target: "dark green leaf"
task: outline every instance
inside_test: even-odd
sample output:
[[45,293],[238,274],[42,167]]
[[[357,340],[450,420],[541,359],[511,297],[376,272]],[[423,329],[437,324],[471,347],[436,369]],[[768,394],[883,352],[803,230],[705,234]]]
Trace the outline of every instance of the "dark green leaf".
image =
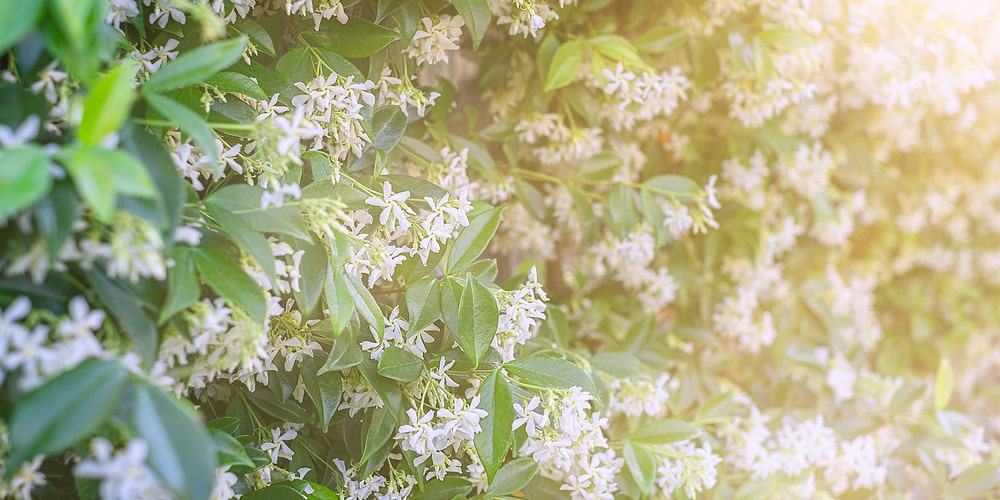
[[452,500],[457,496],[464,498],[472,489],[472,484],[467,480],[454,475],[448,475],[442,480],[435,480],[426,482],[422,491],[414,495],[414,500]]
[[234,465],[254,468],[254,464],[250,459],[243,445],[228,433],[220,429],[209,427],[207,429],[213,441],[219,467],[224,467]]
[[53,378],[40,388],[30,393],[14,407],[8,425],[10,444],[10,453],[6,462],[8,475],[14,475],[22,462],[38,454],[56,454],[92,435],[112,413],[119,399],[128,376],[127,370],[117,361],[106,360],[100,361],[91,359]]
[[334,338],[339,337],[354,314],[355,306],[344,271],[341,268],[336,271],[328,271],[324,287],[324,295],[333,334]]
[[264,295],[254,280],[238,265],[231,259],[216,250],[205,247],[200,247],[192,252],[196,266],[206,283],[222,297],[234,304],[243,308],[257,324],[263,325],[266,314],[266,304]]
[[437,320],[441,316],[440,293],[436,279],[427,277],[408,285],[405,294],[406,305],[409,316],[409,327],[408,332],[419,332]]
[[303,368],[302,377],[307,393],[314,403],[319,419],[320,428],[324,434],[328,431],[330,421],[338,408],[342,393],[342,379],[339,373],[329,372],[321,374],[316,373],[323,367],[324,362],[319,355],[305,357],[302,362]]
[[503,463],[512,444],[512,426],[515,415],[513,407],[513,396],[508,382],[500,370],[494,370],[481,384],[477,394],[480,398],[479,408],[487,412],[487,416],[480,422],[482,431],[474,437],[475,448],[489,480],[493,481],[497,471]]
[[241,217],[223,208],[215,203],[205,203],[207,212],[229,238],[243,250],[249,254],[269,279],[273,287],[277,288],[277,284],[275,272],[275,259],[271,247],[266,238],[246,221],[248,216]]
[[258,84],[249,77],[240,73],[230,72],[221,72],[205,79],[205,83],[214,86],[222,92],[234,93],[244,95],[259,100],[267,100],[268,96],[263,91]]
[[423,370],[423,361],[412,353],[396,346],[390,346],[383,352],[378,364],[377,370],[378,374],[387,378],[406,383],[416,380],[420,375]]
[[389,441],[396,430],[397,425],[395,416],[391,412],[391,410],[385,407],[376,407],[369,412],[366,422],[366,434],[364,451],[359,461],[363,463],[370,459],[375,452],[381,448]]
[[373,127],[375,134],[372,140],[372,146],[388,153],[398,144],[406,128],[407,122],[406,116],[398,106],[390,105],[379,109],[375,111],[372,119]]
[[105,274],[92,270],[88,274],[89,281],[100,300],[107,305],[106,309],[130,338],[142,356],[144,364],[148,367],[156,361],[159,344],[158,330],[155,322],[144,312],[142,303],[135,293],[122,287],[117,283],[108,279]]
[[345,283],[354,303],[355,307],[361,316],[375,331],[377,337],[381,337],[384,330],[384,324],[385,320],[383,314],[371,292],[357,277],[349,273],[345,273]]
[[361,58],[368,57],[382,49],[392,42],[399,39],[400,35],[396,31],[374,23],[361,17],[352,16],[346,24],[333,23],[327,26],[325,30],[318,32],[311,31],[304,33],[305,36],[324,48],[328,49],[349,58]]
[[263,191],[260,187],[243,184],[231,184],[217,191],[206,199],[206,206],[210,208],[214,205],[231,212],[248,226],[258,231],[285,234],[304,241],[310,241],[311,237],[303,221],[301,212],[293,206],[287,205],[280,207],[271,206],[266,209],[260,209],[260,199]]
[[248,43],[254,44],[259,50],[272,57],[276,55],[274,44],[271,37],[266,30],[253,20],[244,18],[236,21],[235,28],[248,37]]
[[466,283],[459,304],[458,331],[453,332],[459,344],[470,360],[475,369],[488,350],[497,332],[499,312],[496,300],[491,291],[471,275],[467,275]]
[[195,269],[194,261],[189,250],[182,247],[176,247],[173,257],[174,265],[168,269],[167,277],[168,291],[160,312],[158,321],[161,325],[175,314],[185,309],[196,302],[200,296],[201,289]]
[[334,342],[329,355],[322,368],[318,370],[317,375],[322,375],[326,373],[340,371],[357,365],[361,363],[365,360],[366,356],[360,349],[359,345],[351,335],[340,335]]

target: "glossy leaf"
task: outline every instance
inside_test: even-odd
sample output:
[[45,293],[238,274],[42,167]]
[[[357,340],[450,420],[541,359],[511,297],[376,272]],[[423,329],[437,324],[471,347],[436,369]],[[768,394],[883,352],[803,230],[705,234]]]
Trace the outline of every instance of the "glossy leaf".
[[486,31],[490,24],[492,17],[491,11],[487,0],[453,0],[453,4],[465,22],[465,25],[471,35],[473,46],[473,50],[477,50],[485,35]]
[[378,366],[377,370],[378,374],[384,377],[406,383],[412,382],[418,378],[423,370],[423,363],[422,359],[408,351],[396,346],[390,346],[383,352],[381,357],[378,362]]
[[470,275],[467,275],[466,282],[459,304],[458,331],[453,332],[459,344],[472,363],[474,368],[478,367],[479,363],[489,348],[497,332],[499,313],[496,299],[488,288]]
[[512,426],[515,416],[513,405],[513,397],[510,386],[505,377],[500,370],[494,370],[481,384],[477,393],[480,399],[479,408],[487,412],[487,416],[480,422],[482,431],[473,438],[477,454],[486,472],[488,478],[492,483],[498,470],[506,458],[512,443]]
[[321,32],[308,32],[303,34],[321,47],[328,49],[348,58],[362,58],[371,56],[392,42],[400,39],[400,34],[393,30],[374,23],[361,17],[352,16],[346,24],[335,23],[329,25]]
[[491,482],[487,494],[494,496],[509,495],[516,493],[527,485],[534,477],[538,469],[538,464],[530,457],[523,457],[511,461],[505,464],[500,468],[495,477]]
[[217,164],[219,160],[218,151],[215,144],[216,135],[204,119],[192,110],[174,99],[146,91],[143,95],[149,106],[168,120],[176,125],[185,135],[189,136],[207,157],[212,165]]
[[575,364],[558,357],[535,354],[513,360],[504,365],[505,369],[527,382],[540,387],[547,387],[568,389],[575,386],[593,394],[597,392],[588,374]]
[[582,64],[583,58],[583,44],[578,40],[572,40],[561,45],[556,51],[553,57],[552,63],[543,89],[548,92],[564,87],[573,82]]
[[468,227],[463,228],[452,244],[448,257],[447,269],[452,272],[460,272],[475,261],[484,251],[496,232],[502,219],[502,214],[505,207],[500,206],[484,211],[470,218]]

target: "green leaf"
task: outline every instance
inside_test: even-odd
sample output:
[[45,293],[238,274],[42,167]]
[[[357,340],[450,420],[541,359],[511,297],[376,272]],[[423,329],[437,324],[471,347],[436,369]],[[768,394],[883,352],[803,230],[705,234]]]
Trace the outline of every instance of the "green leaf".
[[[307,47],[300,46],[292,49],[285,53],[276,63],[275,68],[278,73],[292,82],[308,82],[315,78],[316,76],[311,54]],[[296,89],[296,92],[301,93],[301,90]]]
[[301,276],[299,280],[299,292],[295,292],[295,298],[298,308],[304,316],[309,316],[315,308],[323,294],[326,277],[329,273],[329,259],[325,248],[321,243],[303,245],[299,247],[304,253],[299,263],[299,269]]
[[130,422],[137,434],[145,440],[149,447],[148,463],[168,487],[181,498],[192,499],[208,498],[212,490],[216,465],[215,455],[212,451],[212,441],[205,429],[197,420],[193,408],[186,400],[180,400],[160,387],[143,383],[133,385],[132,396],[133,411]]
[[473,44],[473,50],[477,50],[484,37],[492,18],[488,0],[453,0],[453,4],[465,22],[471,36]]
[[126,60],[119,64],[96,82],[89,90],[83,104],[83,115],[77,131],[77,135],[83,144],[91,146],[97,145],[106,137],[119,129],[129,114],[136,97],[136,92],[132,85],[135,77],[136,67],[134,62]]
[[369,412],[366,422],[366,433],[364,450],[359,462],[363,463],[370,459],[376,451],[383,447],[391,438],[397,427],[395,417],[386,407],[376,407]]
[[455,475],[448,475],[442,480],[427,481],[424,485],[424,489],[413,496],[414,500],[453,500],[456,496],[463,499],[472,489],[472,484],[467,480]]
[[378,23],[402,7],[414,1],[415,0],[378,0],[375,22]]
[[753,63],[757,81],[758,89],[762,89],[765,84],[774,78],[776,71],[772,59],[770,55],[770,51],[760,38],[754,38],[752,43]]
[[289,205],[278,207],[270,206],[266,209],[260,209],[260,199],[263,191],[260,187],[243,184],[231,184],[215,192],[205,200],[206,205],[211,211],[213,206],[222,208],[234,214],[241,221],[249,227],[259,232],[285,234],[304,241],[311,241],[311,237],[300,212],[296,207]]
[[270,245],[265,237],[248,223],[244,218],[229,211],[214,203],[206,203],[205,207],[207,212],[220,227],[225,235],[243,250],[249,254],[269,279],[273,287],[277,288],[277,284],[275,272],[275,259]]
[[317,356],[307,356],[301,362],[303,367],[302,378],[307,392],[315,406],[319,420],[320,428],[324,434],[328,431],[330,422],[339,406],[343,388],[342,379],[339,373],[330,372],[317,374],[324,365],[323,360]]
[[596,396],[597,391],[590,377],[578,366],[559,357],[534,354],[526,357],[518,358],[503,365],[508,371],[529,383],[541,387],[547,387],[567,389],[576,386]]
[[653,28],[639,36],[635,41],[634,46],[641,52],[656,54],[667,52],[681,47],[687,42],[688,36],[686,27],[677,26],[662,26]]
[[30,33],[36,26],[41,15],[44,0],[0,0],[0,53],[4,52]]
[[194,261],[189,250],[182,247],[176,247],[173,256],[174,266],[168,269],[167,276],[168,291],[157,320],[161,325],[172,316],[193,304],[199,299],[201,290],[195,268]]
[[515,178],[514,183],[515,191],[518,201],[526,208],[533,218],[539,221],[546,221],[548,208],[545,202],[545,198],[535,186],[521,178]]
[[155,198],[159,193],[154,187],[145,167],[129,154],[121,150],[110,150],[94,146],[65,147],[56,155],[70,174],[79,192],[100,222],[110,223],[116,200],[116,195],[120,193],[138,197]]
[[326,373],[340,371],[360,364],[366,359],[366,355],[361,351],[358,344],[352,335],[342,335],[335,340],[328,357],[321,369],[317,370],[317,375],[322,375]]
[[223,430],[211,427],[207,427],[208,432],[212,439],[216,452],[218,467],[224,467],[233,465],[253,468],[254,464],[248,455],[243,445],[231,435]]
[[217,149],[215,143],[215,134],[208,124],[207,121],[189,108],[174,99],[150,92],[144,92],[143,96],[151,107],[169,121],[175,123],[181,131],[192,139],[199,148],[208,158],[211,165],[217,165],[219,161]]
[[407,124],[407,120],[406,116],[398,106],[392,105],[380,108],[373,113],[372,124],[375,134],[372,140],[372,146],[386,153],[392,151],[399,142],[405,131]]
[[[251,394],[249,399],[255,406],[269,415],[283,421],[298,423],[305,423],[312,422],[315,418],[313,414],[305,409],[294,400],[290,398],[283,401],[278,397],[273,390],[266,389],[256,391]],[[272,377],[277,375],[272,374]]]
[[408,351],[396,346],[391,346],[386,349],[379,360],[377,370],[378,374],[387,378],[406,383],[412,382],[418,378],[423,370],[423,361],[418,357]]
[[145,312],[141,301],[134,292],[125,288],[107,278],[103,273],[92,270],[87,273],[90,283],[100,300],[107,305],[106,309],[120,327],[130,338],[141,355],[146,366],[151,367],[156,360],[159,347],[159,338],[156,323]]
[[691,424],[680,420],[672,419],[668,419],[652,422],[636,430],[629,438],[633,443],[639,443],[656,445],[665,444],[681,441],[699,436],[701,432],[698,428]]
[[484,251],[496,232],[502,219],[502,214],[505,206],[491,208],[470,218],[468,226],[462,229],[451,245],[448,257],[447,272],[460,272],[473,263]]
[[582,63],[583,55],[583,44],[578,40],[572,40],[560,46],[555,53],[549,73],[544,86],[544,92],[550,92],[566,86],[573,82]]
[[384,404],[384,407],[390,410],[394,417],[403,413],[403,397],[400,384],[398,382],[382,377],[377,374],[376,362],[367,359],[357,365],[357,369],[368,384],[378,395]]
[[325,48],[349,58],[363,58],[371,56],[392,42],[400,39],[400,34],[393,30],[374,23],[361,17],[352,16],[346,24],[335,23],[328,25],[322,32],[309,31],[303,34],[321,47]]
[[934,405],[937,410],[942,410],[947,407],[954,389],[955,381],[953,369],[948,358],[942,358],[939,365],[936,376],[934,390]]
[[453,332],[460,346],[472,363],[474,368],[478,367],[479,363],[489,348],[497,332],[499,313],[496,299],[488,288],[470,275],[467,275],[466,282],[459,304],[458,331]]
[[173,163],[163,142],[142,127],[128,120],[119,130],[120,142],[120,148],[139,160],[148,173],[152,183],[156,187],[157,195],[157,200],[162,201],[166,224],[161,227],[163,234],[172,235],[179,223],[187,196],[189,185],[183,178]]
[[371,292],[355,275],[348,273],[344,273],[347,288],[358,311],[361,316],[375,331],[378,338],[381,338],[384,330],[384,324],[385,320],[383,314]]
[[10,454],[7,460],[7,474],[14,475],[22,462],[39,454],[56,454],[90,436],[100,428],[111,414],[118,402],[128,376],[127,370],[117,361],[90,359],[48,381],[41,387],[30,393],[14,407],[8,425],[10,444]]
[[697,88],[702,88],[715,80],[719,73],[720,65],[717,51],[713,43],[708,40],[699,40],[691,45],[691,62],[693,71],[692,80]]
[[[50,195],[42,197],[34,206],[34,221],[37,229],[44,239],[50,261],[55,261],[64,244],[73,232],[73,224],[80,217],[81,207],[80,200],[71,184],[63,181],[54,185]],[[2,176],[5,168],[0,160],[0,176]],[[6,195],[0,193],[0,200],[7,200]],[[0,212],[0,220],[5,216]]]
[[630,440],[625,442],[623,453],[625,461],[632,476],[644,495],[650,495],[656,475],[656,461],[649,451],[641,445],[633,444]]
[[225,92],[244,95],[259,100],[267,100],[269,96],[266,95],[259,85],[246,75],[234,72],[220,72],[204,80],[205,83],[214,86],[220,91]]
[[339,337],[355,312],[355,304],[343,269],[328,271],[324,287],[325,302],[329,312],[328,316],[330,320],[334,338]]
[[487,492],[488,495],[495,496],[511,495],[517,492],[526,486],[534,477],[538,468],[538,464],[530,457],[522,457],[509,462],[499,469]]
[[237,20],[234,27],[248,37],[248,43],[254,44],[259,50],[272,57],[276,57],[275,47],[272,39],[269,33],[259,24],[253,20],[244,18]]
[[27,145],[19,147],[0,150],[0,222],[30,206],[46,195],[52,189],[52,177],[49,171],[49,161],[42,149],[34,145]]
[[797,31],[780,28],[775,28],[759,32],[757,37],[765,42],[772,44],[784,50],[791,50],[808,47],[815,45],[816,41],[813,37]]
[[947,491],[952,494],[965,498],[980,498],[999,484],[1000,484],[1000,469],[995,464],[989,463],[983,463],[968,467],[960,473],[951,486]]
[[612,188],[608,198],[608,216],[610,217],[611,225],[618,237],[623,238],[631,232],[639,222],[638,212],[636,208],[636,192],[620,183],[616,183]]
[[159,91],[175,89],[195,83],[199,83],[231,65],[240,59],[246,47],[247,37],[242,36],[237,38],[208,44],[183,53],[174,60],[165,64],[148,79],[143,86],[143,92],[148,100],[149,91]]
[[437,320],[441,316],[440,294],[436,278],[427,277],[408,285],[404,296],[409,317],[409,327],[408,332],[419,332]]
[[493,482],[498,470],[505,460],[512,443],[512,426],[515,416],[513,405],[513,398],[510,386],[505,377],[500,370],[493,370],[481,384],[477,393],[480,399],[479,408],[487,412],[487,416],[480,421],[482,431],[474,436],[474,442],[476,451],[485,470],[488,479]]
[[584,160],[575,174],[576,178],[589,181],[609,181],[623,164],[619,156],[611,152],[603,151],[591,157]]
[[699,198],[701,191],[701,187],[696,183],[690,179],[679,175],[659,175],[645,181],[642,188],[654,193],[663,196],[672,197],[682,202],[688,202],[695,201]]
[[310,500],[307,496],[294,487],[290,482],[278,482],[267,486],[261,489],[252,491],[242,495],[240,498],[244,500]]
[[192,252],[196,266],[206,283],[222,297],[230,302],[243,308],[257,324],[263,325],[266,315],[266,301],[263,293],[255,281],[238,265],[231,259],[217,250],[205,247],[199,247]]
[[639,55],[637,50],[628,40],[621,36],[617,35],[601,35],[588,39],[588,43],[592,45],[594,50],[614,61],[633,66],[645,66],[645,63]]

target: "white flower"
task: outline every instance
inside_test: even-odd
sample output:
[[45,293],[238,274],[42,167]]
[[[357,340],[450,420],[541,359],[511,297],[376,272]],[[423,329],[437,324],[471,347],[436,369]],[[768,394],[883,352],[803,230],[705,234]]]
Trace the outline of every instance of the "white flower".
[[149,450],[146,442],[137,438],[130,440],[118,454],[113,454],[112,444],[103,438],[96,438],[91,443],[92,458],[83,460],[74,469],[74,474],[79,477],[95,478],[101,481],[99,491],[103,500],[168,499],[172,497],[160,484],[155,474],[144,464]]
[[292,459],[294,453],[285,441],[294,440],[297,436],[297,432],[291,429],[283,432],[281,428],[274,428],[271,432],[273,441],[261,444],[260,449],[269,454],[272,464],[276,464],[279,458]]
[[13,148],[27,144],[37,136],[41,120],[36,115],[30,115],[15,129],[5,125],[0,124],[0,148]]
[[32,498],[31,493],[34,487],[46,484],[46,476],[39,471],[41,464],[44,459],[44,455],[37,455],[32,460],[23,462],[18,471],[11,479],[8,485],[8,494],[15,494],[23,500],[28,500]]

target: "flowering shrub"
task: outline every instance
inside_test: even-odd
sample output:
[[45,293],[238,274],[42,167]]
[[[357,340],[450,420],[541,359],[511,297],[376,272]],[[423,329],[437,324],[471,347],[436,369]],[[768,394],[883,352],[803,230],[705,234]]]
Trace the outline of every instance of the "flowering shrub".
[[984,1],[955,8],[932,2],[499,0],[0,0],[0,466],[3,496],[18,498],[334,499],[339,498],[990,498],[1000,493],[999,405],[996,291],[1000,283],[1000,127],[988,110],[1000,107],[1000,52],[991,38],[1000,7]]

